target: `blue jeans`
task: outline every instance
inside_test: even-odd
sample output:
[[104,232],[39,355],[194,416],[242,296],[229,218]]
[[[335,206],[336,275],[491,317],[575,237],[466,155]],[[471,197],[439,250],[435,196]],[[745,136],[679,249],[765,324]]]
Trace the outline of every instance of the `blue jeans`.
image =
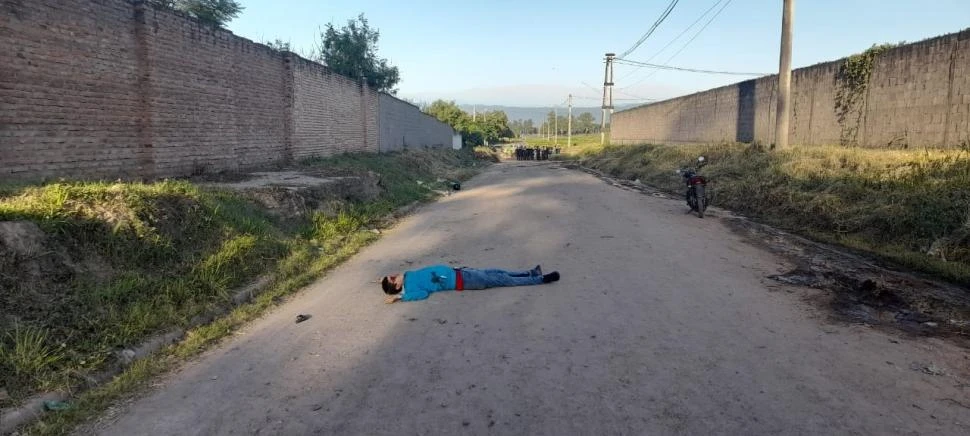
[[464,284],[463,288],[467,290],[485,289],[495,287],[508,287],[543,284],[542,277],[538,270],[513,271],[509,271],[498,269],[486,269],[460,268]]

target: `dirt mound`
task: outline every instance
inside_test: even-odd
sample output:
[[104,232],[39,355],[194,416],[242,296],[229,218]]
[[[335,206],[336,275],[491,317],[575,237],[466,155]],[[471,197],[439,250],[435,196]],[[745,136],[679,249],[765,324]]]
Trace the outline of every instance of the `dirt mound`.
[[233,183],[211,183],[210,186],[237,191],[258,203],[274,215],[287,218],[304,217],[313,212],[321,212],[328,215],[335,214],[342,204],[352,202],[365,202],[374,200],[384,191],[379,174],[369,171],[348,175],[335,176],[309,171],[257,172],[238,177]]

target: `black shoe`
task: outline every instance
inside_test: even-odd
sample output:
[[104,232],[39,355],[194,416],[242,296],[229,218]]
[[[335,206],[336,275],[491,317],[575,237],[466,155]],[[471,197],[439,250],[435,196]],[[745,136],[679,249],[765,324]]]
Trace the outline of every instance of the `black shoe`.
[[560,279],[560,274],[556,271],[552,272],[543,276],[543,283],[549,283],[557,281]]

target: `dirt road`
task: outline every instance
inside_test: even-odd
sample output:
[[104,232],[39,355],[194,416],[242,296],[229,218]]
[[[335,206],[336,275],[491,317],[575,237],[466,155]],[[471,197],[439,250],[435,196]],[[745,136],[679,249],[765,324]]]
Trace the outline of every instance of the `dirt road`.
[[[551,164],[505,163],[466,183],[463,191],[419,210],[362,253],[238,335],[161,382],[157,390],[110,416],[98,431],[110,435],[323,434],[934,434],[970,434],[970,352],[942,340],[912,337],[829,320],[820,291],[780,286],[765,277],[788,269],[786,261],[746,243],[720,223],[717,210],[704,220],[684,214],[683,203],[615,188],[590,175]],[[563,281],[553,285],[433,294],[427,301],[386,305],[376,280],[383,273],[435,263],[516,268],[541,264],[546,271],[561,270]],[[293,323],[298,313],[313,314],[309,321]]]

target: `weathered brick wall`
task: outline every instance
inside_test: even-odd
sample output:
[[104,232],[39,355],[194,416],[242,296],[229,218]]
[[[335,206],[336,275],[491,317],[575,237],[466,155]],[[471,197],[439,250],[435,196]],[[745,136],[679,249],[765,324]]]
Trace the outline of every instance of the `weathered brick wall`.
[[454,131],[451,126],[421,111],[418,107],[389,95],[381,94],[379,98],[379,108],[380,152],[397,151],[407,148],[424,146],[437,147],[451,147]]
[[[931,146],[955,146],[970,139],[970,30],[891,49],[876,58],[864,102],[849,120],[840,122],[835,107],[838,86],[835,79],[843,60],[825,63],[793,71],[790,143],[804,145],[849,143],[872,147]],[[769,76],[615,113],[612,120],[611,142],[618,144],[656,142],[712,142],[729,141],[773,143],[776,116],[777,76]]]
[[313,62],[294,56],[290,59],[293,76],[293,156],[298,159],[316,156],[326,156],[351,151],[378,152],[377,93],[371,89]]
[[[184,176],[199,172],[230,171],[275,162],[354,151],[380,151],[380,101],[379,92],[293,54],[278,52],[223,30],[204,25],[177,12],[155,9],[137,0],[0,0],[0,127],[0,179],[34,180],[56,178],[146,178]],[[394,106],[384,111],[399,119],[414,119],[414,106]]]
[[127,2],[109,1],[67,1],[3,0],[0,4],[0,178],[26,174],[34,177],[87,176],[102,174],[137,175],[150,161],[150,150],[146,150],[139,134],[139,118],[145,109],[138,90],[140,75],[133,6]]
[[156,176],[174,176],[203,171],[235,170],[280,161],[286,149],[284,112],[288,110],[286,99],[286,71],[283,54],[267,47],[172,13],[149,8],[145,15],[149,64],[148,97],[151,113],[151,134]]

